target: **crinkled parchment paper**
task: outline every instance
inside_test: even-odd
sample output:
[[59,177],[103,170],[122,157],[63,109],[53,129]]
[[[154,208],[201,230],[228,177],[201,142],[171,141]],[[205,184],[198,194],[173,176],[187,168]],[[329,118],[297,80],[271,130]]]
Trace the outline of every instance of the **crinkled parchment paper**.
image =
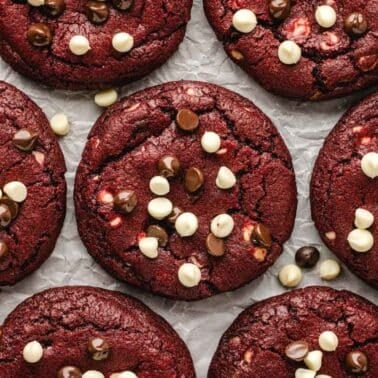
[[[286,290],[278,284],[276,276],[281,266],[293,262],[294,253],[298,247],[311,243],[321,248],[321,260],[333,256],[321,242],[310,216],[309,185],[313,163],[325,137],[350,105],[367,93],[360,93],[351,97],[319,103],[302,103],[277,97],[265,91],[228,59],[205,18],[201,1],[195,0],[186,36],[177,53],[161,68],[145,79],[123,88],[122,97],[147,87],[169,81],[183,79],[209,81],[221,85],[250,99],[270,117],[281,133],[293,157],[299,194],[299,201],[295,228],[290,240],[285,244],[284,253],[270,270],[252,283],[234,292],[219,295],[209,299],[193,303],[177,302],[150,295],[118,282],[107,274],[87,253],[79,238],[74,215],[73,194],[74,177],[88,133],[101,111],[93,102],[93,93],[75,93],[50,90],[18,75],[0,60],[0,79],[11,83],[28,94],[44,111],[49,118],[57,112],[65,112],[73,125],[70,134],[60,140],[67,164],[68,201],[65,223],[54,252],[39,270],[13,287],[4,287],[0,293],[0,324],[13,308],[30,295],[55,286],[83,284],[97,286],[133,294],[169,321],[186,342],[191,352],[199,378],[206,377],[209,362],[221,336],[241,310],[259,300],[282,293]],[[352,274],[343,266],[342,276],[331,282],[321,282],[317,268],[305,273],[301,287],[316,284],[328,285],[338,289],[348,289],[378,303],[377,293]]]

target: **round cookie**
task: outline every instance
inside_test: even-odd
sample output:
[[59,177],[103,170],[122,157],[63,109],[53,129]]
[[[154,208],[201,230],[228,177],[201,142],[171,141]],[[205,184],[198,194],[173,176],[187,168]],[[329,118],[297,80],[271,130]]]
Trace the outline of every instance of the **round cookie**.
[[179,299],[194,300],[237,288],[258,277],[272,265],[282,251],[282,246],[292,231],[297,204],[295,178],[289,153],[278,132],[269,119],[248,100],[223,88],[207,83],[182,81],[168,83],[141,91],[126,98],[108,109],[98,120],[91,132],[76,175],[75,192],[76,213],[80,235],[90,254],[110,273],[119,279],[157,294]]
[[46,0],[45,5],[33,6],[25,0],[0,0],[0,55],[17,71],[33,79],[53,87],[73,90],[102,88],[125,83],[141,78],[160,66],[177,50],[185,34],[186,25],[190,18],[192,0],[180,0],[176,1],[166,0],[154,1],[132,0],[91,1],[77,0]]
[[[339,291],[324,287],[309,287],[304,289],[300,289],[267,299],[251,306],[241,313],[224,334],[212,360],[207,378],[252,377],[261,378],[270,376],[275,378],[308,377],[325,377],[340,378],[356,376],[350,369],[350,354],[346,363],[349,352],[359,356],[364,355],[367,359],[367,369],[362,376],[366,378],[372,378],[378,376],[378,308],[363,298],[348,291]],[[311,353],[306,361],[310,366],[307,366],[302,357],[308,352],[320,351],[322,356],[319,368],[319,353]],[[304,376],[299,369],[308,369],[312,366],[319,371],[310,371]],[[323,351],[318,343],[321,334],[320,344],[327,349],[337,349],[332,351]],[[311,365],[308,360],[315,362],[318,366]],[[328,331],[335,333],[330,335]]]
[[[126,377],[130,378],[134,377],[168,378],[177,377],[194,378],[195,374],[190,354],[184,343],[170,325],[138,300],[120,293],[91,287],[72,286],[50,289],[35,295],[22,303],[7,317],[1,329],[0,344],[0,369],[7,372],[7,378],[27,377],[32,378],[49,378],[82,377],[103,377],[111,378]],[[88,371],[96,371],[103,375],[89,375]],[[76,371],[76,375],[68,375],[69,368]]]
[[56,139],[42,110],[24,94],[9,84],[0,81],[0,153],[2,157],[0,167],[0,285],[9,285],[14,284],[38,268],[49,256],[53,250],[64,220],[66,198],[65,167],[64,158]]
[[[356,274],[374,287],[378,288],[378,92],[363,100],[344,115],[326,139],[314,166],[311,184],[311,200],[312,216],[321,237],[327,246]],[[372,169],[366,168],[367,164]]]
[[238,1],[204,0],[204,6],[207,18],[231,59],[269,91],[287,97],[310,100],[319,100],[342,96],[377,83],[378,45],[378,23],[377,18],[378,6],[375,0],[342,1],[338,0],[321,1],[303,0],[292,1],[288,0],[260,0]]

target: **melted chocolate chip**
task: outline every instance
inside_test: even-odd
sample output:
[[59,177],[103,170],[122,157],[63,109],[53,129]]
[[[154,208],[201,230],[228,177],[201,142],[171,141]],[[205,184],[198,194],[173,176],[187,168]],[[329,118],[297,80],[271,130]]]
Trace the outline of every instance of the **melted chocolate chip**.
[[320,253],[318,249],[312,246],[304,246],[297,250],[295,257],[296,264],[300,267],[305,268],[310,268],[314,267],[317,263],[320,257]]
[[12,220],[16,218],[19,212],[19,204],[9,198],[5,196],[3,196],[0,200],[0,204],[4,204],[8,207],[11,214],[11,216]]
[[6,204],[2,203],[0,205],[0,227],[4,228],[8,227],[12,220],[12,216],[11,212],[9,208]]
[[85,9],[85,13],[88,19],[94,24],[101,24],[105,22],[106,22],[109,17],[109,9],[107,4],[103,2],[97,1],[91,1],[93,0],[86,2]]
[[349,371],[353,373],[363,373],[367,371],[368,367],[368,361],[367,357],[364,352],[358,351],[352,351],[347,354],[345,361],[346,366]]
[[367,31],[368,27],[367,21],[364,15],[360,13],[356,12],[354,12],[347,16],[344,22],[344,28],[347,33],[353,36],[358,36],[363,34]]
[[107,359],[110,351],[110,347],[108,343],[103,338],[99,337],[94,337],[89,340],[88,345],[87,347],[88,351],[92,357],[92,359],[97,360],[97,361]]
[[290,359],[296,361],[301,361],[305,358],[309,351],[309,346],[307,342],[305,341],[296,341],[291,343],[286,347],[285,352],[286,356]]
[[48,25],[41,23],[35,23],[30,26],[28,31],[27,33],[27,37],[30,44],[37,47],[44,47],[50,45],[52,42],[52,33]]
[[65,0],[45,0],[45,4],[41,9],[43,13],[50,17],[54,18],[58,17],[63,14],[66,8]]
[[79,368],[72,366],[65,366],[58,371],[57,378],[80,378],[82,377],[82,373]]
[[257,244],[261,246],[269,248],[272,244],[272,240],[271,236],[270,231],[266,226],[260,223],[254,227],[252,234],[252,240]]
[[214,235],[211,233],[209,233],[206,239],[206,244],[207,250],[210,255],[218,257],[224,255],[225,251],[225,244],[223,239],[218,238]]
[[161,158],[158,163],[158,168],[160,175],[167,178],[169,177],[173,177],[177,175],[180,169],[180,163],[178,159],[176,157],[167,155]]
[[6,243],[4,241],[0,240],[0,261],[4,259],[8,253],[8,247]]
[[183,109],[179,110],[176,116],[176,121],[179,127],[183,130],[188,131],[192,131],[196,129],[198,127],[199,123],[199,117],[192,111],[188,109]]
[[168,235],[166,231],[161,226],[155,225],[150,225],[147,230],[147,236],[150,237],[154,237],[158,239],[158,241],[159,245],[165,247],[168,241]]
[[134,191],[123,190],[118,193],[114,198],[114,204],[116,209],[121,212],[127,214],[132,212],[136,206],[137,204],[137,199],[136,195]]
[[273,18],[281,20],[286,18],[289,16],[291,7],[291,1],[289,0],[271,0],[269,4],[269,9],[270,13]]
[[133,0],[112,0],[112,3],[115,8],[121,11],[125,11],[129,10],[132,6],[133,4]]
[[173,208],[172,213],[168,216],[167,220],[170,224],[174,225],[179,215],[183,213],[183,210],[180,208],[176,206],[174,207]]
[[33,150],[38,139],[38,134],[28,130],[29,129],[21,129],[15,133],[13,138],[13,142],[14,146],[23,151],[29,152]]
[[200,169],[194,167],[190,167],[186,172],[184,180],[184,186],[186,190],[190,193],[194,193],[195,192],[202,187],[202,186],[204,182],[204,177]]

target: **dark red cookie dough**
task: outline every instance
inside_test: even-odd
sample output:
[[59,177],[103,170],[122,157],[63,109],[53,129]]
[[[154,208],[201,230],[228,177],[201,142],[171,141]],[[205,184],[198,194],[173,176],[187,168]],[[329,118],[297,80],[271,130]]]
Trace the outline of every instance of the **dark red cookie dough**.
[[[311,198],[312,216],[321,237],[327,246],[356,274],[370,284],[378,288],[378,178],[370,178],[361,170],[361,160],[366,153],[373,152],[378,152],[378,93],[375,93],[362,101],[346,113],[327,137],[316,161],[311,182]],[[351,249],[347,240],[348,234],[355,228],[354,224],[355,212],[357,208],[363,208],[370,211],[374,215],[375,221],[369,230],[373,235],[375,242],[373,247],[370,251],[363,253],[356,252]]]
[[[25,377],[32,378],[56,378],[59,370],[66,366],[73,366],[84,372],[90,370],[100,371],[108,378],[114,373],[125,371],[132,371],[140,378],[194,378],[195,374],[190,354],[184,343],[170,325],[138,300],[119,293],[97,288],[73,286],[50,289],[35,295],[22,303],[7,317],[1,329],[0,338],[0,378],[15,378]],[[94,337],[104,339],[110,348],[107,359],[95,361],[89,352],[88,347],[89,340]],[[38,341],[43,347],[43,357],[39,362],[32,364],[25,361],[22,353],[25,345],[32,341]]]
[[[169,83],[140,91],[109,108],[98,120],[91,132],[77,172],[75,187],[76,213],[80,235],[90,254],[111,274],[122,280],[160,295],[187,300],[194,300],[237,288],[258,277],[270,267],[282,252],[282,246],[292,231],[297,204],[295,178],[289,153],[277,130],[268,118],[248,100],[223,88],[208,83],[183,81]],[[170,192],[165,196],[184,211],[194,213],[198,218],[199,228],[193,236],[183,238],[179,236],[167,220],[157,221],[148,215],[147,204],[155,197],[149,189],[149,180],[158,174],[158,162],[164,155],[175,155],[182,166],[177,177],[170,178]],[[212,256],[207,252],[206,243],[211,220],[220,213],[230,213],[236,225],[230,236],[224,239],[225,253],[221,256]],[[168,232],[168,243],[159,248],[157,259],[146,258],[138,249],[138,240],[152,223],[162,226]],[[272,247],[262,248],[245,239],[249,227],[263,222],[269,229],[273,239]],[[183,263],[192,263],[200,267],[202,279],[197,287],[185,288],[178,280],[178,270]],[[137,205],[131,213],[124,215],[117,211],[111,200],[120,190],[133,190],[137,198]],[[175,121],[178,111],[185,108],[199,115],[199,127],[191,131],[182,131]],[[237,181],[233,188],[223,191],[214,184],[220,166],[227,166],[235,173]],[[210,154],[201,149],[201,138],[205,131],[215,131],[222,139],[220,153]],[[192,167],[199,168],[203,175],[203,186],[192,194],[183,188],[186,172]],[[181,112],[179,118],[190,124],[190,112]],[[219,254],[220,246],[212,243],[215,254]],[[110,203],[102,203],[110,194]]]
[[378,377],[378,308],[361,297],[347,291],[338,291],[323,287],[310,287],[297,290],[262,301],[250,307],[241,313],[222,337],[209,369],[208,378],[226,378],[233,377],[248,378],[252,377],[259,378],[273,377],[278,378],[293,378],[296,369],[305,367],[304,362],[296,362],[286,357],[285,348],[292,342],[302,340],[307,342],[311,350],[319,350],[318,337],[324,331],[332,331],[338,336],[339,344],[335,352],[323,352],[322,367],[316,374],[325,374],[335,378],[353,377],[357,375],[348,372],[344,361],[348,352],[357,350],[365,353],[368,358],[368,371],[361,376],[368,378]]
[[[283,96],[302,99],[318,100],[341,96],[372,85],[378,82],[377,66],[378,62],[378,2],[374,0],[329,0],[319,1],[301,0],[291,1],[292,6],[288,18],[281,20],[274,19],[269,12],[270,0],[204,0],[204,6],[207,17],[218,38],[222,42],[227,53],[237,64],[269,91]],[[233,13],[242,8],[250,9],[256,14],[258,21],[257,27],[251,32],[244,35],[232,27]],[[302,48],[302,57],[297,65],[287,65],[280,62],[277,52],[279,45],[283,40],[292,40]],[[360,36],[349,36],[344,29],[344,19],[353,12],[361,12],[368,22],[368,31]],[[327,4],[336,9],[337,21],[333,27],[326,29],[319,26],[314,17],[317,6]]]
[[[25,95],[11,85],[0,81],[0,156],[0,188],[12,181],[21,181],[27,188],[27,199],[19,205],[19,211],[17,216],[8,227],[0,228],[0,241],[6,243],[8,250],[6,254],[0,257],[0,285],[14,284],[35,270],[46,260],[53,250],[64,220],[66,198],[65,167],[64,158],[56,139],[42,110]],[[25,152],[15,147],[13,140],[15,133],[21,129],[26,129],[39,135],[32,151]]]
[[[164,63],[177,49],[184,37],[186,25],[190,18],[191,0],[161,0],[157,1],[143,0],[128,1],[132,4],[128,10],[120,11],[112,5],[116,0],[107,2],[109,9],[109,17],[103,24],[96,24],[90,21],[86,14],[85,8],[87,1],[81,0],[65,0],[66,8],[59,17],[48,17],[41,7],[33,7],[21,0],[0,0],[0,55],[17,71],[33,79],[53,87],[73,90],[99,88],[122,84],[143,77]],[[31,24],[42,23],[48,25],[52,34],[52,43],[44,47],[35,47],[28,41],[27,34]],[[112,36],[119,32],[127,32],[134,37],[134,48],[126,53],[117,52],[112,46]],[[74,55],[69,48],[69,42],[74,35],[82,35],[90,40],[91,50],[83,56]]]

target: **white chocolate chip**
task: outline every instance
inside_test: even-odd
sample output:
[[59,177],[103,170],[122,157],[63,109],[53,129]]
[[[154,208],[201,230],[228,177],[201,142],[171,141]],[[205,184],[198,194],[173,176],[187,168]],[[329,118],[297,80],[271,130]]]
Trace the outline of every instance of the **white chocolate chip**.
[[325,28],[329,28],[333,26],[336,22],[337,16],[335,11],[334,8],[328,5],[320,5],[322,6],[318,6],[315,12],[315,18],[317,22],[321,27]]
[[257,24],[257,20],[256,16],[254,12],[248,9],[240,9],[234,13],[232,20],[233,27],[240,32],[244,33],[248,33],[254,30]]
[[340,264],[336,261],[332,259],[327,259],[321,263],[319,270],[320,272],[320,278],[327,281],[332,280],[338,277],[341,271],[341,269]]
[[230,235],[233,230],[234,226],[234,221],[232,217],[230,215],[226,214],[220,214],[213,218],[211,222],[211,231],[216,237],[221,238],[225,238]]
[[322,360],[323,354],[322,352],[318,350],[314,350],[309,352],[304,359],[304,362],[307,367],[311,370],[313,371],[317,371],[320,370],[322,364]]
[[171,212],[172,212],[173,208],[172,202],[168,199],[163,197],[159,197],[159,198],[152,199],[148,204],[148,211],[151,216],[156,219],[161,220],[168,216]]
[[170,185],[168,181],[165,177],[161,176],[155,176],[150,180],[149,187],[151,191],[151,192],[157,195],[166,195],[170,190]]
[[185,264],[181,265],[178,271],[178,278],[181,284],[186,287],[193,287],[198,286],[199,283],[201,279],[201,272],[199,268],[194,264],[190,263],[183,263]]
[[219,170],[216,179],[216,186],[221,189],[229,189],[233,187],[236,183],[236,178],[234,174],[228,167],[222,166]]
[[130,371],[123,371],[125,372],[115,373],[110,375],[110,378],[138,378],[136,374]]
[[316,377],[314,378],[333,378],[331,376],[323,374],[319,374],[321,375],[316,375]]
[[278,57],[281,62],[288,65],[292,65],[298,63],[301,57],[301,48],[293,41],[288,40],[281,43],[278,49]]
[[52,129],[55,134],[60,136],[64,136],[68,134],[70,130],[70,127],[68,119],[66,115],[62,113],[58,113],[52,117],[50,121],[50,125]]
[[339,342],[337,335],[334,332],[330,331],[325,331],[320,334],[318,341],[320,346],[322,350],[329,352],[335,351],[337,349]]
[[362,229],[366,229],[370,227],[371,227],[374,222],[374,216],[371,212],[367,210],[362,208],[358,208],[355,212],[355,219],[354,223],[357,228]]
[[118,94],[116,90],[111,88],[112,89],[108,89],[98,92],[95,96],[94,101],[98,106],[103,107],[108,107],[114,104],[118,99]]
[[25,185],[21,182],[17,181],[13,181],[8,183],[3,187],[3,189],[4,193],[12,200],[19,203],[25,201],[25,200],[27,196],[27,189]]
[[82,376],[82,378],[105,378],[105,377],[101,372],[94,370],[88,370],[90,371],[86,371]]
[[133,48],[134,44],[134,40],[133,36],[128,33],[124,32],[119,32],[114,35],[112,39],[112,45],[115,50],[122,53],[125,53],[129,51]]
[[34,7],[39,7],[44,5],[45,4],[45,0],[27,0],[28,4]]
[[192,213],[188,212],[184,212],[178,216],[175,223],[175,227],[178,234],[182,237],[186,237],[191,236],[197,231],[198,227],[198,218]]
[[41,344],[37,341],[32,341],[28,343],[24,346],[23,353],[23,357],[26,362],[31,363],[36,363],[40,361],[42,359],[43,355],[43,348]]
[[69,43],[69,47],[72,53],[79,56],[84,55],[91,49],[90,46],[89,40],[84,36],[80,35],[75,35],[77,36],[72,37]]
[[368,251],[373,247],[374,243],[374,238],[371,232],[367,230],[359,229],[353,229],[348,235],[347,240],[349,244],[349,245],[354,251],[363,253]]
[[298,285],[301,282],[302,278],[302,273],[300,269],[297,265],[291,264],[289,264],[280,269],[278,277],[282,285],[286,287],[294,287]]
[[218,151],[221,145],[221,139],[220,137],[217,133],[209,131],[211,132],[205,132],[202,137],[201,140],[201,145],[204,150],[209,153],[214,153]]
[[308,369],[298,368],[295,372],[295,378],[314,378],[316,373],[317,372]]
[[378,176],[378,153],[374,152],[370,152],[366,154],[362,157],[361,164],[361,168],[365,175],[373,179]]
[[97,195],[97,199],[100,203],[107,204],[113,203],[114,199],[113,195],[109,192],[106,190],[101,190]]
[[158,239],[154,237],[145,237],[140,239],[138,244],[139,248],[142,253],[142,254],[151,259],[157,258],[158,256]]
[[336,233],[334,231],[330,231],[325,233],[325,237],[329,240],[335,240],[336,238]]

